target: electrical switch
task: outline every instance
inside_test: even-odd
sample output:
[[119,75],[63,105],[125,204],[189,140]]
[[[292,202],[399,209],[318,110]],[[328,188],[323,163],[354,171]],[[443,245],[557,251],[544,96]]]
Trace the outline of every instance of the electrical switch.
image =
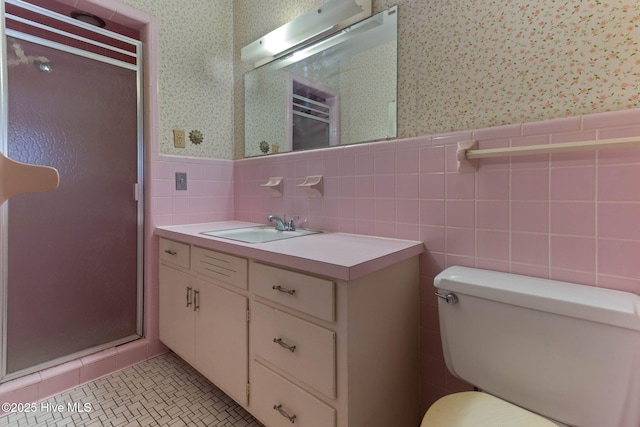
[[187,190],[187,174],[183,172],[176,172],[175,175],[176,186],[176,190]]

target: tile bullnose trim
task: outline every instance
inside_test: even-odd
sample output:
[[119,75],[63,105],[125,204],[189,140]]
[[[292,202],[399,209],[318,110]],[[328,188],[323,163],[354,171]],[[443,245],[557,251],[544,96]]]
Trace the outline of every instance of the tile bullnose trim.
[[636,109],[622,110],[586,115],[582,116],[582,129],[586,130],[593,129],[604,128],[619,127],[637,125],[640,121],[640,108],[636,108]]
[[[38,372],[6,382],[0,385],[0,401],[11,403],[34,403],[45,399],[125,368],[166,353],[169,349],[159,341],[152,341],[142,337],[142,339],[111,348]],[[116,369],[111,369],[114,365]]]

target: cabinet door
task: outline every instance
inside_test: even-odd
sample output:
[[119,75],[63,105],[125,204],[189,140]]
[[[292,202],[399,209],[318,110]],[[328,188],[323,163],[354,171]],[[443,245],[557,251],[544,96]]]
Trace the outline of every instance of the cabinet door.
[[177,354],[190,363],[194,362],[195,324],[195,315],[192,302],[187,308],[188,298],[193,302],[193,290],[192,279],[186,274],[161,264],[159,278],[159,332],[160,340]]
[[210,283],[195,279],[199,293],[195,301],[198,306],[196,328],[196,361],[195,366],[207,377],[235,400],[243,405],[247,405],[248,361],[248,328],[247,319],[248,299],[245,297]]

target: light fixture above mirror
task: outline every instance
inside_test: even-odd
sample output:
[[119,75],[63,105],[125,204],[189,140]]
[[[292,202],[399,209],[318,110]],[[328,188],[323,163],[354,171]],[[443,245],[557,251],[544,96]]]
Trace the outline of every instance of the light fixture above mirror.
[[241,49],[241,58],[243,62],[253,63],[256,68],[288,54],[304,45],[312,43],[331,34],[341,30],[361,20],[371,16],[372,12],[371,0],[330,0],[320,6],[312,9],[291,21],[249,44]]

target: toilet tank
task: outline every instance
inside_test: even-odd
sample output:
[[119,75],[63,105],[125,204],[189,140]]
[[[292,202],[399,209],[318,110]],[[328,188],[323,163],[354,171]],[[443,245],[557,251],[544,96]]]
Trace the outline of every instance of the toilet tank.
[[582,427],[640,427],[640,296],[624,292],[497,272],[461,267],[449,267],[435,278],[439,294],[455,293],[458,301],[439,299],[439,311],[442,342],[447,367],[454,375],[495,396],[562,423]]

